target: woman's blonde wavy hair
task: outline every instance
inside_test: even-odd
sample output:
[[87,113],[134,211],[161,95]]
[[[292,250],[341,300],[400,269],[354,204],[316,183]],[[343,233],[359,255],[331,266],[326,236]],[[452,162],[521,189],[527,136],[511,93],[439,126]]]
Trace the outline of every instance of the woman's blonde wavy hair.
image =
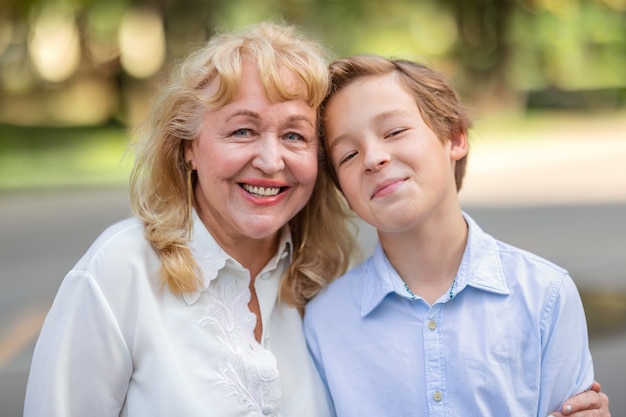
[[[190,226],[187,177],[184,155],[185,141],[192,141],[198,137],[206,111],[224,106],[236,97],[241,85],[242,65],[245,59],[257,63],[268,98],[279,100],[300,99],[301,89],[289,89],[280,76],[281,71],[288,70],[297,76],[305,87],[305,98],[310,106],[317,108],[328,91],[329,81],[325,51],[317,43],[301,38],[291,26],[273,23],[261,23],[236,32],[215,35],[204,47],[193,53],[173,71],[169,83],[161,90],[147,119],[137,130],[137,155],[130,182],[131,206],[134,214],[145,223],[145,237],[160,255],[162,280],[174,294],[197,291],[200,281],[198,266],[187,245],[189,238],[188,230]],[[355,244],[353,223],[347,220],[350,215],[343,198],[330,181],[323,151],[320,146],[318,178],[309,203],[289,222],[294,246],[292,262],[281,282],[279,297],[302,312],[305,303],[330,281],[347,271]],[[219,80],[219,89],[210,96],[206,88],[213,80]]]

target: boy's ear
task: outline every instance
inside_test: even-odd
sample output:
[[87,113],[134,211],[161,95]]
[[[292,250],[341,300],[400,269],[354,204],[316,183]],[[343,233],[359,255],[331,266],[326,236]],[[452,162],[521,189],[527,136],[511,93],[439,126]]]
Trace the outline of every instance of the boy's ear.
[[468,151],[468,140],[466,132],[458,132],[452,136],[449,143],[450,149],[450,156],[453,161],[457,161],[467,155]]

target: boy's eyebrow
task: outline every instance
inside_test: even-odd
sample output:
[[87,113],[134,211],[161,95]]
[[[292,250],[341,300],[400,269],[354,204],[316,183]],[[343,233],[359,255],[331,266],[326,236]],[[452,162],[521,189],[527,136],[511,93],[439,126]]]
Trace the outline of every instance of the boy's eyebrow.
[[398,109],[393,109],[395,110],[391,110],[380,113],[373,118],[373,122],[376,124],[380,123],[386,119],[392,117],[410,117],[410,114],[404,110]]
[[[410,113],[404,110],[400,109],[394,109],[380,113],[373,117],[372,122],[376,125],[382,123],[386,119],[393,117],[411,117]],[[329,152],[339,144],[349,138],[349,134],[343,134],[333,138],[332,144],[327,145]],[[328,144],[328,135],[326,140]]]
[[327,146],[329,151],[331,151],[342,142],[346,140],[347,139],[347,135],[343,134],[344,135],[340,135],[334,138],[332,144],[329,144],[328,136],[327,135],[326,140]]

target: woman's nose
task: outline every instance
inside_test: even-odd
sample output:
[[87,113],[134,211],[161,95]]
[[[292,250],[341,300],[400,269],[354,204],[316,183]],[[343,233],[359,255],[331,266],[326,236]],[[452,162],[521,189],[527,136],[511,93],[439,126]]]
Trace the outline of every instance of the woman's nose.
[[280,142],[279,138],[274,135],[266,135],[257,144],[257,150],[252,162],[252,166],[266,174],[273,174],[279,172],[285,168],[285,165],[283,152],[284,148]]

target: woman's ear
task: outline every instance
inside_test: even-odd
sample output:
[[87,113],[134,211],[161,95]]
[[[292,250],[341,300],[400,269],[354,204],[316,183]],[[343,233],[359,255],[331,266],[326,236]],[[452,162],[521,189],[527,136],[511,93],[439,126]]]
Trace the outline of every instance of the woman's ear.
[[450,149],[450,156],[452,161],[457,161],[466,156],[468,152],[468,140],[466,132],[458,132],[452,136],[449,143]]
[[191,167],[191,169],[195,169],[195,165],[193,147],[193,141],[189,140],[185,140],[183,145],[184,147],[184,159],[185,163]]

